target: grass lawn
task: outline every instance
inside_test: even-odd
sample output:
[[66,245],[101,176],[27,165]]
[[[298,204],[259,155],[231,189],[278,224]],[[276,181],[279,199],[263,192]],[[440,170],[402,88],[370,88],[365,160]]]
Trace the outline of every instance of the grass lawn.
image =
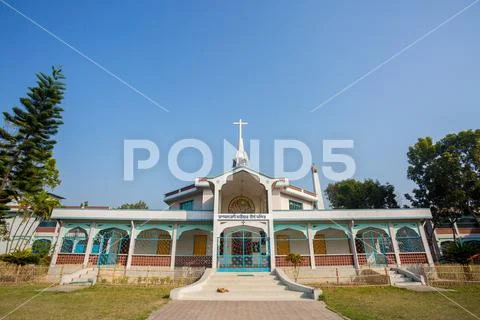
[[[37,320],[50,319],[146,319],[150,313],[168,301],[169,289],[137,287],[110,287],[98,285],[97,286],[69,293],[53,292],[46,292],[42,293],[8,316],[6,319],[33,319]],[[0,319],[16,307],[38,293],[36,290],[45,288],[49,285],[17,285],[13,286],[0,286]]]
[[[477,319],[458,306],[454,304],[437,292],[415,292],[393,287],[360,287],[358,288],[327,288],[323,289],[325,302],[332,309],[354,320],[381,319],[407,319],[411,320],[416,319],[433,319],[437,320],[450,319],[462,320],[465,319]],[[452,287],[456,292],[441,292],[479,317],[480,317],[480,286],[471,286],[462,286]]]

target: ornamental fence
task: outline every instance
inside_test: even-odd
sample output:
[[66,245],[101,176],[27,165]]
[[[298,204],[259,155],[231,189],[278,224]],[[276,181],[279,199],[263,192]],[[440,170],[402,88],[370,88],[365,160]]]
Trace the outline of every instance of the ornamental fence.
[[[339,287],[362,286],[386,286],[390,285],[389,269],[387,268],[364,269],[356,270],[352,268],[326,268],[322,267],[321,270],[313,270],[301,269],[298,274],[297,282],[306,285],[316,287]],[[293,268],[282,268],[285,273],[293,280],[295,277],[295,272]]]
[[0,284],[32,283],[47,282],[46,278],[48,271],[49,266],[31,265],[27,265],[23,266],[14,264],[0,263]]
[[155,286],[159,286],[171,288],[184,286],[195,282],[201,277],[205,270],[197,268],[187,268],[180,270],[165,270],[157,268],[147,268],[127,270],[124,268],[107,268],[98,270],[97,283],[104,285],[120,286],[125,285],[146,286],[144,287]]
[[480,285],[480,265],[478,264],[463,265],[457,264],[443,264],[441,265],[436,265],[433,267],[423,267],[422,272],[428,285],[435,286],[469,285]]

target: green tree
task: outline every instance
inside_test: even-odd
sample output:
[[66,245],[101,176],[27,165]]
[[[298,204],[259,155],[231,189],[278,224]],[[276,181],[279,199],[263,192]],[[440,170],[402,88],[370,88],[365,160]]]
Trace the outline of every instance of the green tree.
[[453,231],[455,222],[464,214],[471,214],[479,220],[480,212],[480,129],[462,131],[456,134],[449,134],[435,143],[430,137],[419,138],[416,144],[410,147],[407,154],[409,165],[407,173],[408,178],[415,182],[417,186],[412,193],[404,196],[416,207],[430,208],[433,218],[434,228],[441,224],[449,224]]
[[63,123],[61,114],[63,109],[59,106],[63,99],[65,88],[63,81],[64,77],[60,68],[53,67],[50,76],[43,73],[37,74],[37,86],[29,88],[26,97],[20,98],[21,107],[13,107],[12,112],[3,112],[4,122],[4,127],[0,129],[0,224],[3,225],[2,236],[6,231],[4,217],[5,213],[8,209],[7,204],[12,201],[20,202],[22,198],[40,193],[47,187],[54,187],[59,183],[58,174],[53,157],[53,149],[56,142],[53,138],[57,133],[59,126]]
[[363,181],[359,181],[354,179],[349,179],[333,183],[328,185],[325,191],[332,207],[336,209],[363,209],[386,208],[399,208],[398,204],[396,200],[395,190],[394,186],[388,183],[382,184],[378,181],[367,179]]
[[121,205],[118,209],[149,209],[148,205],[143,201],[141,200],[135,203],[126,203]]

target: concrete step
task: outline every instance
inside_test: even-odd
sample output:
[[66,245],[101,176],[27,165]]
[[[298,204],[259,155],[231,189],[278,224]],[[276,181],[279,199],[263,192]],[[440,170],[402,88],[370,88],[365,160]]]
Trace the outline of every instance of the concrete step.
[[289,301],[296,300],[309,299],[304,297],[303,298],[303,293],[291,291],[288,291],[281,294],[277,293],[263,292],[258,292],[249,294],[232,292],[222,293],[207,293],[197,294],[199,293],[186,294],[183,296],[183,300],[205,300],[216,301],[220,300],[231,301]]

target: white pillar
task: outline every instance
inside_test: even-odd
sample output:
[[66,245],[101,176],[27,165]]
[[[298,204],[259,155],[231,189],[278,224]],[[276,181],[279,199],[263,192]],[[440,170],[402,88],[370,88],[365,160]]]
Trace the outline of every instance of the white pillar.
[[54,266],[55,265],[57,260],[58,254],[60,252],[63,240],[63,238],[64,226],[62,221],[60,221],[59,224],[60,224],[60,228],[58,230],[57,239],[54,251],[52,257],[51,261],[50,266]]
[[129,247],[128,254],[127,258],[126,269],[130,269],[131,268],[132,258],[133,252],[134,254],[135,240],[136,235],[135,228],[135,224],[132,220],[131,222],[131,230]]
[[175,265],[176,248],[177,242],[177,224],[174,224],[173,227],[172,237],[171,252],[171,258],[170,269],[174,271]]
[[89,234],[88,233],[89,237],[87,243],[83,265],[84,268],[88,266],[89,258],[93,245],[94,236],[96,228],[96,224],[93,222],[90,227]]
[[269,186],[265,186],[267,194],[267,198],[268,218],[269,235],[270,257],[270,268],[272,272],[276,267],[275,236],[274,229],[273,208],[273,204],[272,189],[271,182]]
[[349,229],[350,235],[349,239],[351,250],[351,251],[353,258],[354,266],[356,270],[359,270],[360,268],[357,251],[356,249],[356,245],[354,231],[354,221],[352,220],[349,224]]
[[419,220],[417,223],[420,234],[424,248],[427,258],[428,263],[430,266],[434,266],[434,262],[431,253],[427,238],[422,224]]
[[315,256],[313,242],[315,234],[314,235],[311,223],[308,223],[307,236],[308,234],[308,241],[310,257],[310,261],[311,267],[312,269],[316,269]]
[[395,258],[397,266],[401,266],[400,251],[396,237],[395,231],[392,223],[390,223],[388,224],[390,236],[392,243],[395,255]]
[[214,214],[213,221],[212,242],[213,242],[212,249],[212,270],[216,270],[217,268],[217,239],[219,235],[217,234],[218,232],[218,214],[220,211],[220,201],[221,203],[220,194],[220,187],[222,186],[218,183],[214,185],[215,190],[214,191],[214,209],[213,216]]

